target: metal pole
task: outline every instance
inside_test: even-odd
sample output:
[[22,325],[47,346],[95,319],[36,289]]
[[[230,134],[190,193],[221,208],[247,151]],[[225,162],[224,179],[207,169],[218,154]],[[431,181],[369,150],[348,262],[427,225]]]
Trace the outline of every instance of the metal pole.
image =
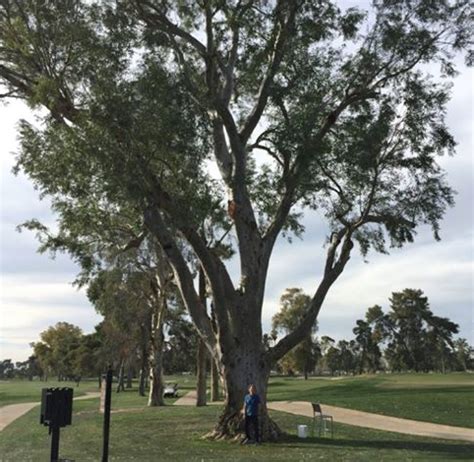
[[60,431],[60,427],[54,425],[51,429],[52,433],[51,448],[51,462],[58,462],[59,456],[59,443]]
[[103,438],[103,445],[102,462],[108,462],[109,443],[110,423],[111,402],[111,398],[112,380],[113,374],[111,368],[107,369],[106,380],[105,400],[104,413]]

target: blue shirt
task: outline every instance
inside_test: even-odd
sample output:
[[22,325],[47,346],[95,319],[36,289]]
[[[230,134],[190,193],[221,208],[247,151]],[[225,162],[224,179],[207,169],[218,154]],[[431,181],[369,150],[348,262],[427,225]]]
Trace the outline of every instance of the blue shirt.
[[258,406],[260,402],[260,398],[258,394],[253,395],[251,394],[247,394],[244,399],[245,409],[245,415],[248,416],[258,416]]

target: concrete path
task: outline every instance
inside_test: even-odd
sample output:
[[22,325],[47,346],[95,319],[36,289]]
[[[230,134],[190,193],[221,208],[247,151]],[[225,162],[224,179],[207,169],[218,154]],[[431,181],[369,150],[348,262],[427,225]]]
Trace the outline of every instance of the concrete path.
[[173,404],[176,405],[180,405],[195,406],[196,404],[197,396],[197,392],[194,390],[187,393],[181,397],[176,400]]
[[[4,406],[0,408],[0,431],[1,431],[12,422],[28,412],[29,411],[36,406],[40,404],[39,402],[28,402],[26,403],[20,403],[8,405]],[[100,397],[100,392],[88,392],[84,395],[73,399],[76,400],[81,400],[95,398]]]
[[[324,414],[332,415],[335,422],[361,427],[369,428],[406,434],[436,438],[474,442],[474,429],[444,425],[386,416],[377,414],[326,405],[322,405],[322,409]],[[310,402],[298,401],[274,401],[266,403],[269,409],[309,417],[313,417],[312,407]],[[191,391],[175,402],[174,405],[196,405],[196,391]],[[212,404],[223,404],[221,403],[209,403]]]
[[[327,405],[321,405],[323,413],[333,416],[334,421],[350,425],[406,434],[454,440],[458,440],[474,442],[474,429],[444,425],[386,416]],[[308,402],[298,401],[283,401],[279,402],[268,402],[267,405],[269,409],[291,413],[308,417],[313,417],[312,405]]]

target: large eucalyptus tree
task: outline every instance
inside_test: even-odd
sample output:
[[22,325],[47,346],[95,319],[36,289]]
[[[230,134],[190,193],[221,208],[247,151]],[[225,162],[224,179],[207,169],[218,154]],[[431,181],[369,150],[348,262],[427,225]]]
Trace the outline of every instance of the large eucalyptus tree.
[[[249,383],[255,383],[265,401],[270,366],[310,333],[329,289],[346,267],[356,240],[363,252],[386,249],[386,239],[395,247],[412,241],[419,224],[431,224],[436,239],[444,210],[453,203],[453,194],[435,157],[453,152],[455,144],[444,122],[450,79],[454,76],[453,54],[466,48],[470,39],[468,0],[374,0],[369,12],[339,8],[332,0],[202,0],[66,1],[2,0],[0,14],[0,76],[7,96],[20,98],[49,111],[39,130],[23,123],[20,132],[23,146],[18,164],[43,192],[58,200],[88,200],[120,208],[124,203],[141,214],[144,226],[159,242],[173,270],[184,301],[198,331],[222,365],[227,391],[226,405],[213,436],[231,435],[239,428],[242,397]],[[281,234],[302,233],[301,216],[307,209],[318,209],[328,220],[327,254],[316,287],[302,322],[270,349],[262,339],[261,315],[269,264],[276,240]],[[222,234],[235,237],[241,279],[234,281],[213,244],[221,237],[206,235],[201,225],[222,220]],[[198,258],[212,292],[216,328],[198,297],[188,256]],[[266,438],[276,437],[279,431],[263,411],[263,432]],[[440,79],[429,77],[434,65]]]

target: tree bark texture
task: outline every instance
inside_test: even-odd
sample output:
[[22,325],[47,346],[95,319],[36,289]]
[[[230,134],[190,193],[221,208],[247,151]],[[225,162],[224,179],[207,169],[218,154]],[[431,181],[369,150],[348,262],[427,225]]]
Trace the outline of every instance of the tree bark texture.
[[149,362],[149,372],[150,386],[149,391],[148,406],[164,406],[165,404],[163,396],[164,382],[163,375],[163,350],[164,342],[163,325],[166,308],[166,300],[162,291],[160,291],[160,299],[156,306],[156,310],[152,319],[152,335]]
[[125,362],[122,358],[119,369],[118,381],[116,391],[117,393],[125,390],[125,378],[124,376]]
[[132,388],[133,380],[133,372],[131,364],[129,364],[127,370],[127,376],[126,387],[127,389],[131,389]]
[[145,396],[146,374],[147,376],[148,371],[147,367],[143,367],[140,369],[139,378],[139,383],[138,390],[139,396]]
[[215,402],[219,401],[220,397],[219,390],[219,383],[220,379],[218,366],[217,365],[215,359],[211,357],[211,366],[210,370],[211,376],[211,389],[210,400],[211,402]]
[[197,397],[196,406],[205,406],[207,403],[207,372],[208,350],[205,342],[201,339],[198,340],[197,359],[197,383],[196,387]]
[[224,409],[213,431],[206,436],[211,439],[226,439],[230,438],[239,441],[244,440],[244,417],[242,412],[244,398],[248,391],[249,385],[254,384],[261,399],[261,405],[259,411],[259,432],[262,441],[276,441],[282,433],[279,427],[269,416],[266,404],[268,378],[270,369],[269,364],[259,355],[254,354],[252,350],[244,345],[228,359],[224,360],[223,367],[227,392]]
[[[196,389],[197,397],[196,406],[205,406],[207,403],[207,369],[208,351],[205,342],[202,338],[198,338],[197,359],[197,380]],[[206,309],[206,282],[204,272],[202,268],[199,269],[199,297],[202,304]]]

